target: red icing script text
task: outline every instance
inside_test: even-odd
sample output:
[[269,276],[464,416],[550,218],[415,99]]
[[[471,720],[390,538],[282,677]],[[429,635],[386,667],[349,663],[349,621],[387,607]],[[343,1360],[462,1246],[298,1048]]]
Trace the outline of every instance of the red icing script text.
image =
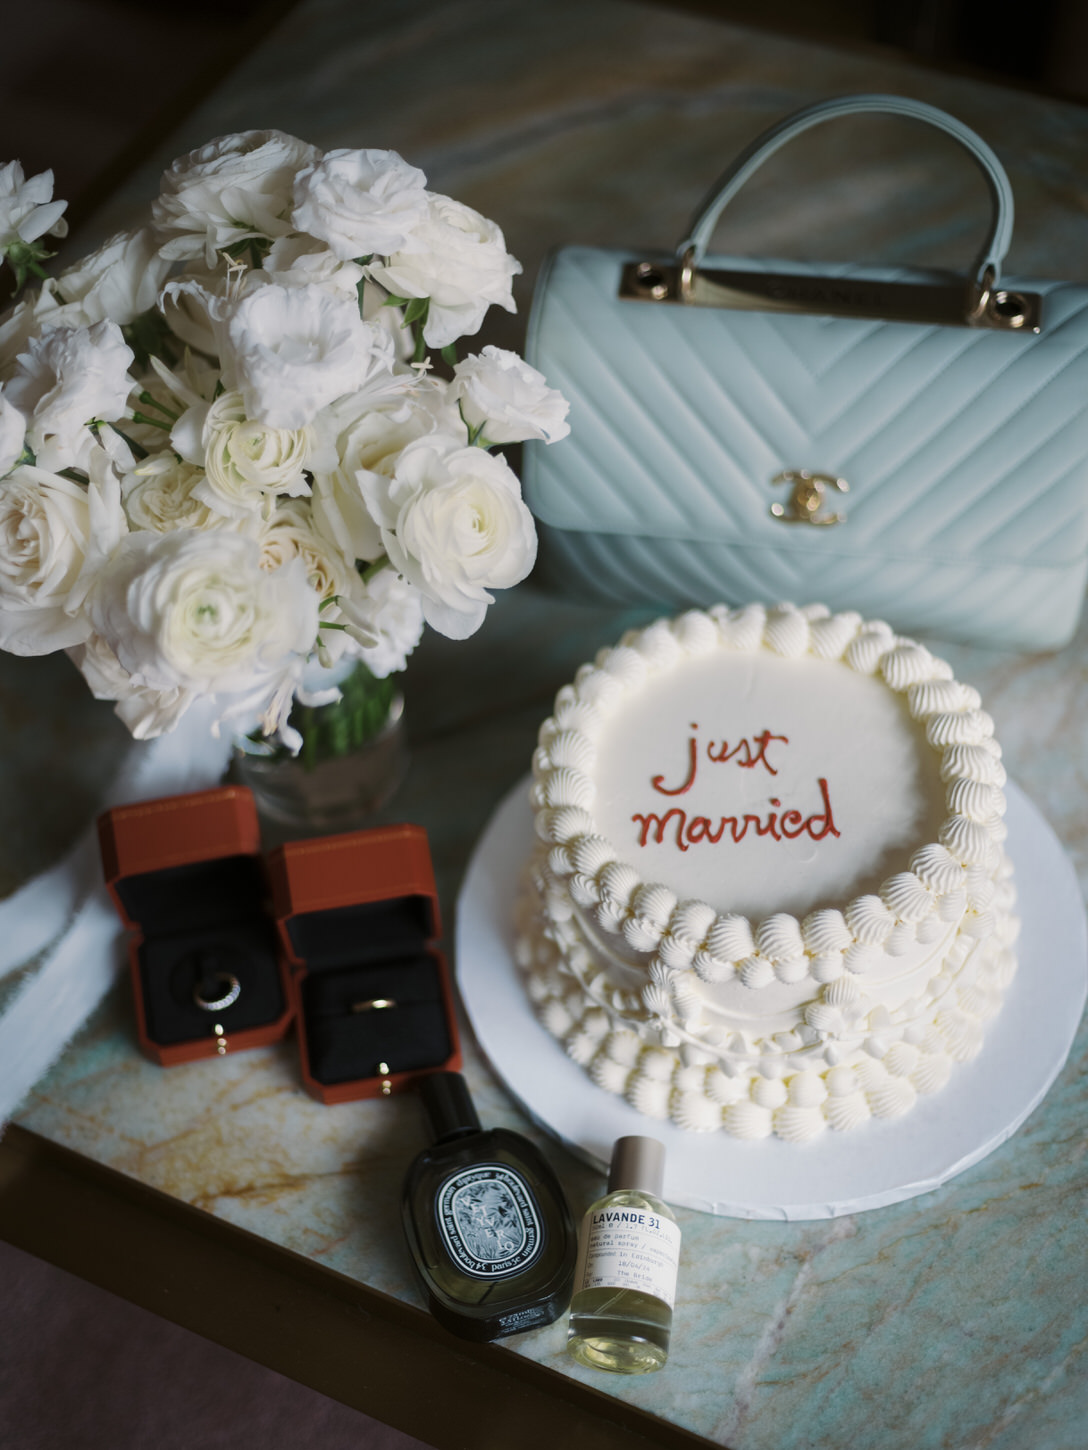
[[[817,780],[822,808],[807,815],[795,808],[783,809],[779,797],[768,797],[771,808],[764,817],[753,813],[719,816],[716,821],[677,805],[663,812],[634,813],[631,820],[640,827],[638,845],[663,844],[667,832],[682,852],[699,843],[741,842],[751,829],[757,836],[791,840],[807,834],[814,842],[841,835],[834,822],[827,779],[821,777]],[[731,763],[743,769],[762,767],[772,776],[779,772],[767,754],[773,742],[786,747],[789,738],[766,730],[733,744],[707,742],[705,757],[714,764]],[[651,787],[660,794],[672,797],[686,794],[695,785],[701,757],[696,733],[688,742],[688,763],[686,779],[679,786],[667,787],[663,773],[651,777]]]

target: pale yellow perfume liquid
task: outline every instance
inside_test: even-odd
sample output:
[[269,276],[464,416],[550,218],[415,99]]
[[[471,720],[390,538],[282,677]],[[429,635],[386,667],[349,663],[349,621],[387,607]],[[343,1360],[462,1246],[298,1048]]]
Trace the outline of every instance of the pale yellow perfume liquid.
[[[619,1373],[636,1374],[659,1370],[668,1358],[673,1311],[668,1302],[642,1289],[612,1285],[583,1286],[592,1217],[602,1210],[642,1209],[675,1226],[675,1217],[666,1203],[643,1190],[627,1189],[608,1194],[591,1207],[585,1218],[570,1314],[567,1349],[576,1360],[590,1367]],[[672,1293],[671,1283],[666,1291]]]
[[657,1370],[665,1364],[668,1354],[673,1311],[662,1300],[637,1290],[625,1289],[595,1288],[581,1291],[572,1299],[568,1349],[576,1360],[591,1367],[621,1373],[635,1374]]

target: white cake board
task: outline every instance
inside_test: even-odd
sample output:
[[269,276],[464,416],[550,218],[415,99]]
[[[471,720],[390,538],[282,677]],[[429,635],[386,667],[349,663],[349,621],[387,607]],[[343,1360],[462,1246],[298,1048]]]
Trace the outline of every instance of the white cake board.
[[455,935],[461,996],[482,1049],[495,1071],[529,1116],[588,1162],[605,1171],[615,1138],[638,1133],[660,1138],[667,1148],[666,1196],[675,1204],[733,1218],[800,1220],[834,1217],[883,1206],[929,1192],[983,1158],[1011,1137],[1044,1097],[1068,1056],[1088,995],[1088,926],[1078,880],[1058,839],[1032,802],[1011,782],[1007,788],[1008,850],[1013,862],[1022,924],[1019,967],[999,1016],[988,1025],[983,1049],[972,1063],[955,1065],[949,1084],[931,1097],[924,1097],[900,1120],[872,1120],[852,1132],[828,1132],[800,1146],[779,1140],[742,1141],[723,1133],[692,1133],[645,1116],[595,1084],[537,1020],[513,956],[513,908],[521,874],[535,841],[526,780],[500,804],[473,853],[459,900]]

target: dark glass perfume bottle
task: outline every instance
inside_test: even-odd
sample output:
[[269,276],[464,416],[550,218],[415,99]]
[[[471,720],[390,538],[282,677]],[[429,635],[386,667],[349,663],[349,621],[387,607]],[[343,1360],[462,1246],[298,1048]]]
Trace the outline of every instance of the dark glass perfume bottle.
[[488,1340],[552,1323],[569,1304],[576,1250],[573,1222],[561,1186],[543,1155],[524,1136],[503,1128],[482,1129],[463,1077],[455,1073],[434,1073],[423,1079],[421,1092],[435,1142],[413,1162],[404,1186],[403,1219],[408,1244],[433,1316],[452,1333],[474,1340]]

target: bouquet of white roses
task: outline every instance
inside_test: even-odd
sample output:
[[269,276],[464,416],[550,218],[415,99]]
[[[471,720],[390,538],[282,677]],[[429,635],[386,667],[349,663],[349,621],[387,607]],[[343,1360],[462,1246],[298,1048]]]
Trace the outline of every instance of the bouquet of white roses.
[[[211,699],[217,722],[298,748],[290,707],[335,698],[336,690],[313,693],[308,661],[331,667],[359,660],[379,680],[403,669],[426,624],[451,638],[466,638],[480,626],[495,588],[512,587],[533,567],[537,537],[516,476],[494,445],[566,435],[566,401],[515,353],[492,347],[457,362],[457,339],[476,333],[490,304],[514,310],[510,279],[520,271],[497,226],[462,204],[427,190],[425,176],[390,150],[319,150],[271,130],[226,136],[176,161],[166,172],[146,228],[120,235],[55,279],[44,276],[47,238],[64,234],[63,203],[53,202],[50,173],[27,180],[17,162],[0,168],[0,249],[20,285],[31,274],[45,280],[0,320],[0,648],[28,656],[65,649],[97,697],[108,699],[137,739],[169,732],[196,699]],[[447,377],[435,373],[431,352],[445,359]]]

